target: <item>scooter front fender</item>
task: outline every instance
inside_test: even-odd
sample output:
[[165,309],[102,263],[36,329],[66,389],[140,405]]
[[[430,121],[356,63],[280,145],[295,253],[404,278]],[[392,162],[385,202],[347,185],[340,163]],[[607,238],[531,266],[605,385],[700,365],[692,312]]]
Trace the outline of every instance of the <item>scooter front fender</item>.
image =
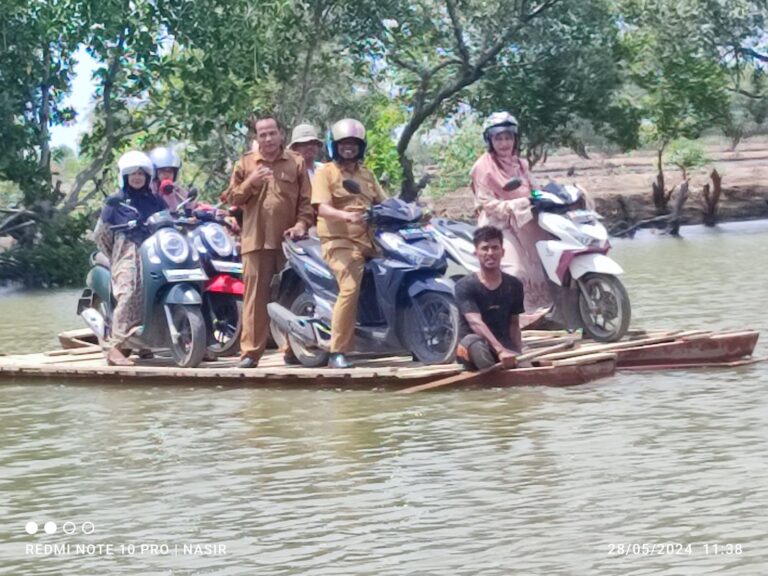
[[202,299],[199,290],[191,285],[182,283],[173,285],[163,300],[165,305],[202,305]]
[[608,256],[598,253],[588,253],[575,256],[571,262],[569,268],[572,278],[577,279],[588,273],[598,273],[610,275],[620,275],[624,272],[621,266]]
[[415,280],[408,288],[408,294],[411,299],[426,291],[439,292],[445,293],[451,296],[455,296],[455,284],[452,279],[441,277],[431,277]]

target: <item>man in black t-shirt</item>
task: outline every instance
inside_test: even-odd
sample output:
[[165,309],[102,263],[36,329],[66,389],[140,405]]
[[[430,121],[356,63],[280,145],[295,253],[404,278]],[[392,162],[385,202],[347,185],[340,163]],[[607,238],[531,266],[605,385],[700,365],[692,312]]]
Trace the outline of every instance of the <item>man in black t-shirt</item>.
[[515,277],[502,272],[500,264],[504,253],[502,231],[492,226],[485,226],[477,229],[474,234],[475,253],[480,263],[479,272],[468,275],[457,283],[455,292],[460,314],[460,341],[456,356],[468,369],[482,370],[500,362],[506,366],[514,366],[514,360],[523,346],[518,315],[524,312],[522,283]]

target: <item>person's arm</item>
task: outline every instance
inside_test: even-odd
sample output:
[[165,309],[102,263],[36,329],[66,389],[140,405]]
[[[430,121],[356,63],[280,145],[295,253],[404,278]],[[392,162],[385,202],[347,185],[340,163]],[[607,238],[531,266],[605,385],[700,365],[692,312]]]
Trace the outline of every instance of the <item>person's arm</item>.
[[510,283],[509,294],[512,301],[512,307],[509,320],[509,337],[514,347],[518,352],[522,352],[522,339],[519,316],[525,312],[524,301],[524,288],[522,283],[516,277],[505,277],[504,281]]
[[111,260],[112,249],[114,244],[114,233],[101,217],[99,220],[93,233],[93,238],[98,250]]
[[318,214],[323,217],[329,220],[344,221],[350,223],[359,223],[363,221],[363,214],[360,212],[352,212],[338,209],[331,206],[329,203],[318,204]]
[[298,180],[299,186],[299,197],[297,209],[297,225],[302,224],[305,232],[315,224],[315,214],[311,202],[312,189],[311,180],[308,173],[302,158],[299,168]]
[[471,330],[476,334],[486,340],[498,356],[500,354],[505,350],[503,345],[498,340],[490,329],[484,322],[480,313],[478,312],[471,312],[469,313],[465,313],[464,316]]
[[245,205],[251,198],[266,182],[272,178],[272,171],[265,166],[260,165],[246,177],[240,160],[235,165],[227,193],[228,201],[233,204],[239,206]]
[[520,326],[519,315],[515,314],[510,316],[509,327],[509,337],[514,349],[518,352],[522,352],[522,338]]
[[318,215],[328,220],[345,221],[349,223],[358,223],[363,221],[363,215],[359,212],[350,212],[335,208],[332,204],[332,175],[331,171],[333,167],[322,168],[316,172],[314,181],[312,186],[311,203],[317,207]]

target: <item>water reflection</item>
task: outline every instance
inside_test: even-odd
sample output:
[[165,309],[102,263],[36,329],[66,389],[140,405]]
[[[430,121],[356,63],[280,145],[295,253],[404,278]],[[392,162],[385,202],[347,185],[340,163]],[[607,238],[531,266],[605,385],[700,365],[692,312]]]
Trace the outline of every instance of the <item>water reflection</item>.
[[[628,574],[762,574],[768,561],[766,461],[768,441],[767,370],[764,364],[732,370],[626,374],[578,388],[456,392],[404,397],[385,393],[232,389],[212,387],[31,384],[19,381],[0,385],[0,572],[21,576],[45,574],[391,575]],[[768,231],[725,233],[693,232],[684,238],[616,243],[615,255],[625,268],[637,325],[662,328],[754,327],[768,333],[764,272],[768,267]],[[7,322],[0,332],[2,348],[49,345],[51,322],[79,326],[72,314],[74,292],[0,299]],[[44,557],[25,554],[27,543],[179,544],[182,554]],[[27,535],[23,528],[28,521],[94,522],[94,535]],[[691,554],[612,555],[611,544],[691,543]],[[184,543],[226,544],[225,555],[183,554]],[[713,545],[742,544],[741,555],[713,555]],[[30,323],[36,325],[19,341],[13,334]]]

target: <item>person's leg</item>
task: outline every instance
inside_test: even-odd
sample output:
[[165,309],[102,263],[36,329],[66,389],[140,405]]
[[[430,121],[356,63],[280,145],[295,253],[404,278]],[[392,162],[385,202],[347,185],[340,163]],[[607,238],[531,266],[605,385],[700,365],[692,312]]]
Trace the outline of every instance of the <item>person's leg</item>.
[[241,255],[243,266],[243,275],[244,287],[241,334],[240,349],[241,363],[249,359],[254,363],[258,362],[257,348],[258,334],[256,323],[258,300],[257,288],[259,279],[260,257],[260,251],[252,251]]
[[457,351],[457,358],[462,365],[468,370],[483,370],[489,368],[498,362],[498,357],[485,339],[476,334],[470,334],[461,339]]
[[267,306],[270,300],[272,279],[280,270],[286,260],[281,249],[259,250],[258,278],[255,285],[256,299],[253,315],[254,336],[251,357],[259,360],[265,351],[269,335],[270,319],[268,313]]
[[120,365],[134,365],[120,351],[130,336],[141,323],[143,299],[141,277],[141,262],[137,247],[129,241],[123,239],[116,251],[119,256],[112,261],[111,271],[112,290],[116,303],[112,314],[111,333],[108,343],[107,360],[109,364]]
[[347,248],[334,248],[327,251],[326,259],[337,281],[339,292],[333,311],[332,322],[331,354],[346,354],[353,350],[356,323],[357,319],[359,295],[365,264],[365,258],[360,250]]

